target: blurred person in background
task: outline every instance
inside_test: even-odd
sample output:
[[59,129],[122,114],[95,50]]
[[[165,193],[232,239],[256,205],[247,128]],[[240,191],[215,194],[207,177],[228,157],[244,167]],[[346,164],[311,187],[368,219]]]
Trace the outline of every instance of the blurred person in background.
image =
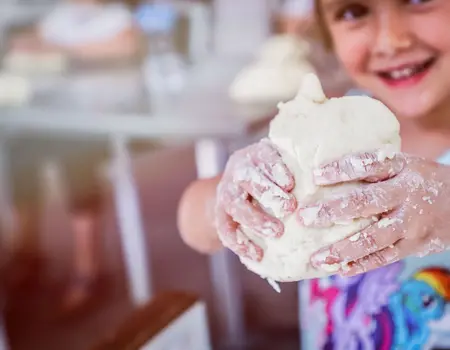
[[[58,139],[56,145],[53,140],[13,139],[11,146],[11,172],[13,181],[12,192],[20,237],[13,247],[19,269],[27,281],[27,276],[36,274],[36,261],[40,260],[39,244],[40,210],[42,203],[42,189],[40,177],[42,154],[56,160],[63,176],[63,182],[69,206],[71,227],[74,239],[74,251],[73,274],[62,302],[62,312],[71,311],[90,304],[97,284],[99,271],[98,260],[100,252],[100,224],[102,204],[102,180],[99,176],[99,167],[106,158],[108,152],[104,144],[94,145],[68,137]],[[133,0],[114,1],[104,0],[68,0],[56,5],[54,9],[29,31],[22,32],[11,38],[10,50],[32,54],[36,52],[57,52],[66,55],[69,59],[88,64],[95,63],[101,66],[104,63],[128,61],[140,56],[141,46],[141,34],[134,21],[132,9],[137,3]]]
[[83,61],[103,61],[130,59],[135,56],[140,49],[140,42],[141,33],[134,21],[134,16],[132,10],[137,4],[139,0],[65,0],[59,4],[33,28],[15,36],[11,40],[11,51],[42,51],[59,52],[65,54],[70,58]]
[[[374,215],[393,219],[393,225],[370,225],[357,235],[326,247],[311,258],[311,263],[319,269],[328,265],[346,263],[336,276],[302,282],[300,296],[302,324],[302,350],[327,349],[369,350],[374,349],[450,349],[450,252],[444,250],[450,249],[450,41],[448,21],[450,14],[450,2],[446,0],[343,0],[316,0],[316,14],[325,45],[334,52],[349,75],[358,86],[386,104],[396,115],[401,125],[402,153],[381,162],[377,152],[347,156],[317,170],[314,174],[317,183],[327,185],[358,180],[363,182],[360,188],[333,200],[310,204],[316,216],[310,225],[315,227]],[[196,181],[186,191],[180,203],[179,224],[181,234],[186,243],[202,252],[212,253],[222,248],[216,229],[229,240],[235,254],[262,260],[264,252],[254,242],[240,238],[240,225],[266,235],[269,225],[271,238],[283,233],[283,223],[254,204],[268,193],[281,190],[285,192],[279,203],[289,213],[300,214],[303,208],[293,209],[290,191],[295,185],[292,176],[274,146],[268,141],[261,141],[232,155],[224,173],[215,178]],[[255,184],[240,177],[245,167],[251,174],[258,173],[267,181],[265,185]],[[282,169],[280,177],[269,169]]]

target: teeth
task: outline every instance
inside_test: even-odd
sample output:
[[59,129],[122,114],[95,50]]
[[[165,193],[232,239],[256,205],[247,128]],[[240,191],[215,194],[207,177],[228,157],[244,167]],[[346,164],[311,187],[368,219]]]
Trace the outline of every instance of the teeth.
[[413,75],[415,71],[415,69],[414,69],[410,67],[402,69],[393,71],[392,71],[388,73],[389,75],[392,79],[399,79],[409,77]]

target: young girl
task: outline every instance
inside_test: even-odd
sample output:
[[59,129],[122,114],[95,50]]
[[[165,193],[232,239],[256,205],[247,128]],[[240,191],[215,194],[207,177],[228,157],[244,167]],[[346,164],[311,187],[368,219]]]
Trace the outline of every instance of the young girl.
[[[39,176],[41,172],[42,160],[56,160],[64,177],[63,182],[71,216],[71,224],[74,237],[74,271],[62,303],[63,311],[70,311],[84,305],[94,294],[92,290],[98,280],[99,268],[98,264],[102,198],[102,180],[99,176],[99,166],[107,159],[108,151],[106,142],[81,141],[77,138],[63,136],[55,139],[48,139],[25,137],[15,138],[10,144],[11,176],[13,180],[12,193],[18,220],[20,234],[15,249],[21,265],[31,265],[31,274],[35,274],[35,265],[30,263],[30,257],[35,255],[38,247],[40,208],[42,204],[42,188]],[[68,56],[72,60],[88,64],[95,63],[95,67],[114,62],[128,62],[139,55],[141,35],[134,22],[132,10],[135,0],[116,1],[102,0],[70,0],[57,5],[52,11],[35,25],[31,31],[12,37],[10,51],[32,52],[56,51]],[[97,99],[104,98],[110,89],[114,90],[109,95],[124,87],[119,86],[114,89],[113,84],[126,84],[114,75],[109,79],[108,72],[103,75],[92,69],[86,74],[78,74],[68,83],[77,101],[92,100],[90,93]],[[114,96],[109,100],[115,104]],[[76,108],[81,106],[73,106],[69,104],[70,108]],[[120,90],[124,96],[128,94]]]
[[[447,19],[450,15],[450,1],[443,0],[317,0],[316,5],[317,20],[321,27],[325,42],[332,48],[354,82],[392,109],[400,121],[404,152],[385,162],[378,162],[377,153],[350,155],[317,169],[314,174],[317,184],[325,185],[355,180],[366,180],[366,184],[339,199],[309,204],[318,208],[314,226],[329,225],[340,220],[380,215],[391,218],[393,224],[387,227],[369,226],[362,231],[357,240],[344,240],[322,250],[312,257],[311,263],[320,269],[323,265],[350,261],[337,277],[301,282],[302,335],[303,349],[437,349],[450,347],[450,313],[447,305],[450,301],[450,253],[441,251],[450,248],[450,167],[441,164],[450,164],[450,40]],[[233,155],[222,177],[223,185],[217,190],[217,206],[215,215],[203,213],[206,222],[191,224],[191,220],[197,220],[201,211],[215,196],[219,178],[196,182],[186,191],[180,206],[180,228],[185,241],[196,249],[211,252],[221,248],[211,221],[215,218],[218,230],[234,243],[233,250],[242,256],[257,251],[251,258],[261,259],[264,253],[239,243],[235,236],[241,224],[261,232],[260,227],[269,221],[274,222],[273,228],[282,232],[282,223],[251,203],[260,199],[265,192],[276,186],[288,192],[295,184],[291,183],[282,187],[274,174],[266,172],[267,184],[263,188],[238,182],[235,173],[243,167],[267,169],[282,161],[273,145],[261,141]],[[298,207],[295,214],[301,218],[303,207]],[[353,165],[369,163],[370,167],[358,167]],[[350,205],[340,205],[343,200]],[[236,196],[236,191],[244,196]]]

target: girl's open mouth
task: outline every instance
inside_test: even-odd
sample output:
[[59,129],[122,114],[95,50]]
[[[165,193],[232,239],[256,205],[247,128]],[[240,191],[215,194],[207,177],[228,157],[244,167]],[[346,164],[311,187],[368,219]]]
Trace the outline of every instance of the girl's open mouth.
[[411,64],[404,65],[398,68],[393,69],[385,71],[381,71],[377,73],[380,78],[387,84],[393,86],[401,86],[408,85],[416,83],[424,77],[429,72],[430,68],[434,65],[436,61],[436,57],[432,57],[422,62]]

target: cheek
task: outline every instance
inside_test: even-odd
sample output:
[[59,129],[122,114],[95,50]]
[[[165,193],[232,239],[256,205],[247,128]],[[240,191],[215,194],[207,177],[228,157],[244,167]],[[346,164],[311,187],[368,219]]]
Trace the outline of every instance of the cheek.
[[367,44],[367,36],[363,35],[356,35],[348,32],[340,34],[336,33],[333,37],[333,41],[335,44],[335,53],[343,66],[352,79],[357,80],[359,79],[357,78],[366,72],[366,63],[370,48]]
[[431,14],[424,17],[414,17],[410,23],[410,28],[413,28],[414,33],[413,34],[416,38],[418,43],[441,53],[450,54],[450,35],[447,35],[449,28],[448,19],[450,15],[450,1],[447,1]]

